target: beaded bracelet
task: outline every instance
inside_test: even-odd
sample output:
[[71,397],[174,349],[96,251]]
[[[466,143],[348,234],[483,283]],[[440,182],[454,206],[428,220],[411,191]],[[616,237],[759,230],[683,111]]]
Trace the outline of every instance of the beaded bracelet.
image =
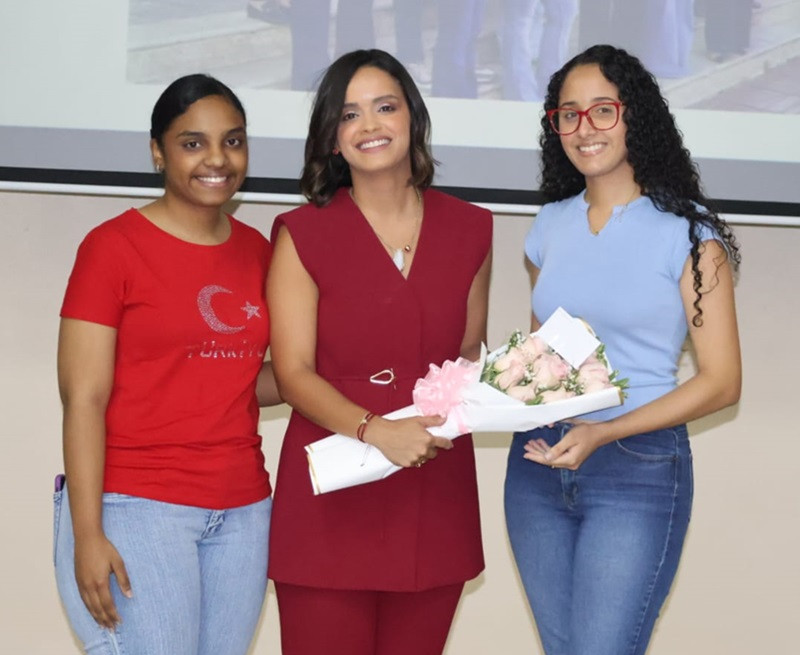
[[367,425],[371,419],[375,418],[375,414],[371,412],[367,412],[362,418],[359,424],[356,432],[356,436],[359,441],[364,442],[364,435]]

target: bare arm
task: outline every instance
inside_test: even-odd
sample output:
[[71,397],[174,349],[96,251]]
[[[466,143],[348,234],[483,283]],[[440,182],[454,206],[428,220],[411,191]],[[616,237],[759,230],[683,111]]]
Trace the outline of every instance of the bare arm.
[[122,560],[114,547],[106,538],[102,526],[102,497],[105,451],[105,413],[112,385],[117,331],[113,328],[79,320],[63,319],[60,327],[58,353],[58,379],[63,408],[63,444],[65,468],[75,541],[75,574],[81,596],[91,614],[100,625],[111,628],[120,620],[110,592],[109,576],[113,571],[123,592],[130,597],[130,584]]
[[[539,275],[540,269],[527,260],[526,261],[526,265],[529,273],[531,286],[531,290],[534,288]],[[541,327],[541,323],[532,310],[531,315],[531,320],[530,329],[531,333],[536,332]]]
[[[283,226],[277,235],[267,287],[267,294],[272,320],[272,360],[280,394],[286,402],[317,424],[338,433],[354,437],[360,422],[369,409],[360,406],[344,396],[316,372],[315,363],[317,333],[318,290],[313,280],[303,266],[287,229]],[[364,440],[377,446],[389,460],[400,466],[409,466],[424,458],[429,459],[436,456],[438,448],[452,448],[450,440],[431,436],[424,428],[443,423],[439,417],[422,417],[392,421],[376,417],[370,421],[364,435]]]
[[487,254],[471,285],[467,303],[467,322],[465,332],[460,351],[461,356],[472,361],[478,360],[480,356],[481,344],[485,342],[487,330],[488,300],[492,258],[491,249]]
[[697,359],[697,373],[670,393],[644,406],[610,422],[610,440],[671,426],[696,419],[738,402],[741,386],[741,358],[734,300],[732,272],[721,244],[714,240],[705,243],[700,262],[703,279],[701,306],[703,325],[695,328],[691,320],[695,313],[691,266],[687,260],[682,276],[680,286],[691,339]]
[[669,427],[702,417],[738,401],[741,387],[741,361],[738,331],[735,313],[732,272],[721,243],[714,240],[703,243],[699,267],[703,275],[702,299],[700,305],[703,310],[701,327],[695,327],[691,320],[695,313],[691,266],[688,259],[680,281],[680,289],[689,326],[689,332],[697,358],[697,374],[667,394],[626,414],[605,422],[579,424],[564,437],[561,442],[547,452],[532,446],[526,455],[531,460],[574,470],[599,446],[624,437]]
[[256,391],[256,395],[259,407],[265,407],[280,404],[283,402],[278,389],[275,377],[274,368],[271,360],[265,360],[257,376]]
[[276,405],[283,402],[277,387],[272,361],[268,360],[263,363],[258,375],[256,386],[256,394],[259,406],[263,407]]

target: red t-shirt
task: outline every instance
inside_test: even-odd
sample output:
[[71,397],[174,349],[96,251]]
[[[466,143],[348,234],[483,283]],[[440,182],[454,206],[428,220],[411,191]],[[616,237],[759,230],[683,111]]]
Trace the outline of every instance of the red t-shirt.
[[60,316],[111,326],[118,330],[113,386],[106,414],[106,453],[104,490],[174,503],[217,509],[248,505],[272,493],[257,431],[258,409],[254,385],[269,341],[269,318],[265,302],[265,282],[272,249],[264,235],[230,217],[231,235],[225,243],[211,247],[185,242],[159,229],[134,208],[90,231],[79,248]]

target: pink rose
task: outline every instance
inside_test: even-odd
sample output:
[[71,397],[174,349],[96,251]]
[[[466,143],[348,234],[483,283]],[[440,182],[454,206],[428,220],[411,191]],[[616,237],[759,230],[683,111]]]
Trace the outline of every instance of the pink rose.
[[539,336],[529,335],[518,347],[530,362],[544,354],[548,354],[550,349],[548,345]]
[[536,387],[532,384],[521,386],[514,386],[506,390],[506,392],[509,396],[526,403],[532,402],[536,397]]
[[563,386],[555,390],[550,390],[542,392],[542,403],[550,403],[574,397],[576,394],[572,391],[567,390]]
[[498,372],[502,372],[509,368],[514,363],[522,364],[525,361],[523,356],[516,348],[510,348],[507,352],[500,356],[492,362],[492,367]]
[[570,370],[570,366],[556,354],[550,355],[546,354],[540,356],[534,361],[533,368],[533,374],[536,385],[541,388],[546,387],[556,387],[569,376]]
[[513,358],[508,362],[508,366],[495,379],[495,385],[500,389],[505,391],[508,388],[518,384],[526,376],[526,368],[523,362]]
[[579,368],[577,381],[582,386],[584,393],[590,393],[604,389],[612,386],[609,380],[609,373],[605,366],[598,361],[592,363],[585,363]]
[[596,352],[590,355],[583,363],[581,367],[589,365],[598,365],[605,366],[602,362],[597,356]]

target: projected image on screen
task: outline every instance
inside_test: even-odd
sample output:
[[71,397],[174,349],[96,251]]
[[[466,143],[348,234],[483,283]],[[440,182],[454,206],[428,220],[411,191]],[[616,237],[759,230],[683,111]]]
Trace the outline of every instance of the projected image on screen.
[[674,108],[800,113],[797,91],[779,80],[781,66],[800,66],[800,0],[160,0],[129,0],[127,80],[132,83],[163,84],[184,73],[205,70],[240,88],[311,91],[322,70],[339,54],[357,48],[379,47],[395,54],[407,67],[427,97],[542,101],[549,76],[574,54],[594,43],[613,43],[635,53],[656,76]]
[[6,0],[0,3],[0,54],[9,65],[0,66],[0,189],[3,185],[56,184],[120,187],[158,187],[148,145],[149,116],[156,98],[170,82],[185,74],[207,72],[234,88],[247,109],[251,152],[247,192],[270,194],[297,194],[313,88],[322,71],[337,55],[355,48],[379,47],[396,55],[407,67],[423,93],[432,120],[432,149],[437,161],[435,184],[471,200],[525,209],[538,204],[542,99],[551,72],[589,45],[606,41],[636,53],[656,76],[705,183],[706,194],[740,213],[796,216],[800,209],[800,155],[792,137],[800,132],[800,0],[130,0],[122,1]]

